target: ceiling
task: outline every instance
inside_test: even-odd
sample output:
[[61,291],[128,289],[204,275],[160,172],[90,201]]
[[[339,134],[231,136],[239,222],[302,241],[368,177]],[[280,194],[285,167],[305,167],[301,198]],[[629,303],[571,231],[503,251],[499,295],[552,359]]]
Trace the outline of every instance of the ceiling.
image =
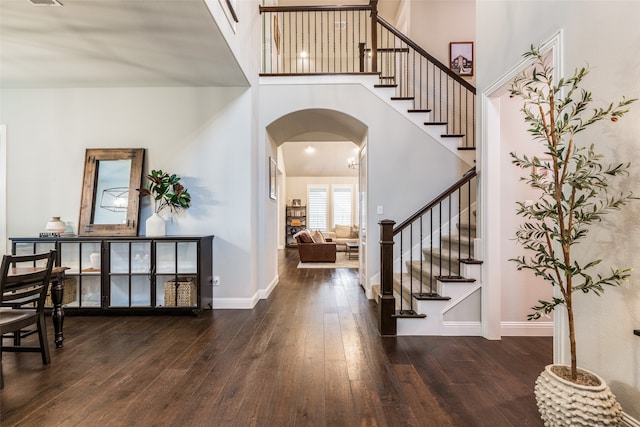
[[[83,87],[226,87],[248,86],[248,82],[203,0],[61,0],[62,7],[35,6],[28,0],[0,0],[0,85],[4,88]],[[394,16],[400,0],[379,0],[380,14],[388,20]],[[340,3],[340,0],[283,0],[280,5],[328,5]],[[349,0],[347,4],[368,4],[369,0]]]
[[[358,176],[358,171],[347,166],[349,159],[357,160],[359,145],[366,140],[368,126],[351,116],[334,110],[324,109],[307,109],[291,113],[280,118],[267,126],[267,131],[271,140],[278,146],[282,147],[283,159],[287,176],[293,177],[302,176]],[[314,150],[307,150],[310,146]]]
[[102,87],[247,86],[248,82],[206,6],[202,0],[62,0],[63,6],[34,6],[27,0],[0,0],[0,82],[3,88],[82,87]]
[[292,141],[282,144],[282,153],[287,177],[321,177],[325,176],[336,177],[350,176],[354,177],[358,177],[358,169],[348,168],[348,160],[352,160],[357,161],[359,148],[353,143],[349,141],[326,141],[318,140],[312,142],[296,141]]
[[[247,80],[203,0],[61,0],[62,7],[34,6],[27,0],[0,0],[0,87],[5,88],[127,87],[233,87],[249,85]],[[352,118],[321,110],[307,110],[288,117],[269,129],[272,139],[282,146],[288,176],[355,176],[358,172],[346,166],[348,158],[356,157],[354,141],[361,144],[366,135],[366,127]],[[380,14],[387,19],[394,17],[399,0],[379,0]],[[332,5],[341,2],[334,0],[283,0],[279,5]],[[306,153],[305,148],[311,144],[317,149],[313,157]],[[347,4],[368,4],[370,0],[350,0]]]

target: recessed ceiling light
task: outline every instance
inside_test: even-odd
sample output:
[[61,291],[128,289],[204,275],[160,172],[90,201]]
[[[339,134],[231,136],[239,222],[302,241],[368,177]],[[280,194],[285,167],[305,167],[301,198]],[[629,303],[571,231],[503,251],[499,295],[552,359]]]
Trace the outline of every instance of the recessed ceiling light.
[[37,6],[63,6],[61,5],[63,4],[56,0],[29,0],[32,5]]
[[305,152],[308,154],[313,154],[315,152],[315,148],[311,146],[307,146],[305,149]]

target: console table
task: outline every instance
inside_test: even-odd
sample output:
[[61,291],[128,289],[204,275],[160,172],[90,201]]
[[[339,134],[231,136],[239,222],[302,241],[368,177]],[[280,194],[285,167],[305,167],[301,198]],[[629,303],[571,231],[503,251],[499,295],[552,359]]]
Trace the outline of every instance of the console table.
[[168,314],[189,313],[200,314],[203,309],[212,309],[212,246],[213,236],[179,236],[141,237],[72,237],[10,238],[13,254],[28,254],[56,250],[56,271],[60,271],[57,282],[52,282],[52,298],[54,325],[56,329],[56,346],[62,346],[62,327],[65,311],[69,314]]

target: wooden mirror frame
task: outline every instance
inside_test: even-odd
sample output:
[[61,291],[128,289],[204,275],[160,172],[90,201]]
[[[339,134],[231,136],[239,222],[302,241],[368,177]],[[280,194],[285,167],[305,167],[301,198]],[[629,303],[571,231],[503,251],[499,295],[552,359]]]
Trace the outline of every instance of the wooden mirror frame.
[[[139,228],[139,197],[136,189],[141,188],[144,153],[144,148],[136,148],[132,149],[86,149],[82,194],[78,232],[78,236],[136,236]],[[126,224],[93,224],[94,210],[96,199],[98,171],[98,165],[100,160],[125,160],[131,158],[131,168],[129,180],[129,195],[126,213]]]

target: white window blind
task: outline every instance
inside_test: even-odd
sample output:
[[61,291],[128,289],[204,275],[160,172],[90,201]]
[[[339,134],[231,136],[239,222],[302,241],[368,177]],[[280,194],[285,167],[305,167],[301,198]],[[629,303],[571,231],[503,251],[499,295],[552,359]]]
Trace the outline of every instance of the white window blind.
[[308,207],[307,205],[308,213],[307,212],[308,229],[315,230],[327,231],[327,187],[308,187]]
[[352,214],[352,189],[349,187],[339,187],[333,186],[333,221],[334,225],[353,225]]

